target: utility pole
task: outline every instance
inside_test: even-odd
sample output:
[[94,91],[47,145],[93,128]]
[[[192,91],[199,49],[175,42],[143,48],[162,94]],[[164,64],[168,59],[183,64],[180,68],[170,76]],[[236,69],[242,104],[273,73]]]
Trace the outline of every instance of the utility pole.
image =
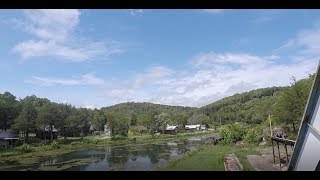
[[268,118],[269,118],[270,129],[270,133],[271,137],[273,136],[272,125],[271,120],[271,116],[270,113]]

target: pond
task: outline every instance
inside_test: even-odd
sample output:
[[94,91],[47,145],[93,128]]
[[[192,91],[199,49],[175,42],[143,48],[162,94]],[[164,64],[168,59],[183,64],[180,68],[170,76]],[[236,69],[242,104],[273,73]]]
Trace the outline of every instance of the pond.
[[179,158],[182,155],[187,152],[195,149],[204,142],[205,137],[188,137],[184,139],[174,140],[167,140],[169,141],[153,144],[131,144],[126,146],[110,147],[95,149],[82,150],[71,152],[55,158],[47,159],[32,167],[27,168],[23,167],[18,167],[7,169],[8,170],[31,170],[35,171],[40,170],[49,170],[58,171],[62,170],[67,171],[146,171],[155,170],[158,168],[162,168],[167,166],[169,161]]

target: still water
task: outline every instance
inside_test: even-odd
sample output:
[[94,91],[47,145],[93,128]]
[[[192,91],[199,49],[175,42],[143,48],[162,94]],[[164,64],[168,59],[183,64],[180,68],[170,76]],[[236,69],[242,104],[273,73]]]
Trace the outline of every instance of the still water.
[[187,152],[195,149],[200,145],[204,143],[204,137],[188,137],[188,138],[177,140],[168,140],[168,141],[155,144],[139,144],[135,145],[133,144],[119,147],[110,147],[95,149],[74,151],[52,159],[47,159],[32,167],[26,168],[18,167],[10,170],[51,170],[58,171],[62,170],[69,171],[137,171],[147,171],[154,170],[158,168],[162,168],[167,166],[169,161],[179,158],[182,155]]

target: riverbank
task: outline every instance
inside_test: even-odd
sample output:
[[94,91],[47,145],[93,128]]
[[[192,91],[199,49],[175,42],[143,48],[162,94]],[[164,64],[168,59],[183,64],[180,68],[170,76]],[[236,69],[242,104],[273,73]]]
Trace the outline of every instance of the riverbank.
[[107,147],[113,147],[126,146],[134,144],[152,144],[159,143],[163,141],[174,139],[180,139],[189,136],[206,135],[210,136],[215,132],[209,131],[205,132],[182,133],[175,135],[164,135],[154,136],[148,135],[134,136],[130,136],[125,139],[114,141],[109,138],[109,139],[102,138],[101,136],[89,136],[81,138],[80,137],[76,138],[71,137],[66,139],[60,138],[54,143],[33,147],[35,146],[28,146],[24,148],[18,147],[17,148],[3,149],[0,152],[0,169],[4,169],[11,168],[18,166],[29,167],[35,165],[40,162],[48,158],[53,158],[68,153],[79,150],[100,148]]
[[208,145],[203,145],[199,147],[195,150],[186,154],[180,158],[176,160],[169,163],[168,167],[158,170],[163,171],[224,171],[224,159],[225,155],[234,153],[239,159],[242,164],[245,171],[253,171],[254,169],[249,162],[246,157],[247,155],[252,154],[260,154],[259,150],[254,146],[240,147],[234,147],[234,145],[225,145],[219,144],[215,145],[211,144],[206,144]]

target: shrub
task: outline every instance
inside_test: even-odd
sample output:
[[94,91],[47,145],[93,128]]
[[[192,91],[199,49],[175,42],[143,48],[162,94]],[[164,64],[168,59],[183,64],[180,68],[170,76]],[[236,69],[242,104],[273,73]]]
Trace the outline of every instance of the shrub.
[[226,125],[220,128],[219,130],[222,136],[224,142],[228,144],[235,142],[236,142],[243,139],[245,134],[246,134],[246,126],[244,124],[236,122],[236,123]]
[[98,144],[99,141],[95,139],[92,140],[91,139],[89,143],[92,144]]
[[114,136],[110,139],[114,141],[120,140],[122,140],[126,139],[126,136],[125,136],[118,134]]
[[77,146],[85,143],[82,141],[74,141],[70,143],[72,146]]
[[58,142],[54,140],[51,144],[51,149],[60,149],[61,147],[61,146]]
[[252,144],[256,144],[259,143],[260,139],[260,130],[256,128],[251,128],[253,129],[250,129],[247,133],[244,138],[245,142]]
[[31,146],[28,144],[24,143],[24,144],[16,148],[17,150],[23,153],[26,153],[34,151],[33,150],[32,146]]

